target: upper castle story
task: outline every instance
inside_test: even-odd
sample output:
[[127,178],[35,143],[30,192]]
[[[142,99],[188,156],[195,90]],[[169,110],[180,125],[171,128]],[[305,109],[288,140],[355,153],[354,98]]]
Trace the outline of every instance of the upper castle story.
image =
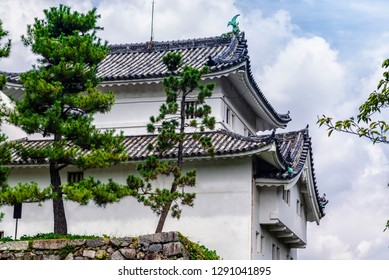
[[[215,86],[212,97],[206,101],[212,108],[212,114],[216,119],[216,129],[222,128],[245,136],[254,135],[259,131],[271,130],[277,128],[285,128],[291,119],[288,113],[283,114],[276,111],[259,88],[252,73],[245,34],[241,33],[215,37],[196,39],[160,42],[153,42],[134,44],[112,45],[106,58],[99,64],[98,75],[102,80],[100,88],[105,91],[113,90],[116,96],[116,102],[109,113],[95,116],[95,123],[98,128],[123,130],[126,135],[135,135],[146,134],[146,125],[149,121],[149,117],[158,113],[159,107],[165,99],[162,81],[169,73],[161,58],[168,52],[181,52],[183,57],[183,64],[198,68],[208,66],[210,71],[204,78],[204,82],[214,82]],[[18,74],[8,73],[8,82],[3,90],[8,95],[17,98],[21,97],[23,90]]]

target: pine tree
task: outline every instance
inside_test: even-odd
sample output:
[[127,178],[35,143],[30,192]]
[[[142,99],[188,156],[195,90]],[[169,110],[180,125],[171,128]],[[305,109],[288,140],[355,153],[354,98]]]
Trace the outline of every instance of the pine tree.
[[[213,129],[215,125],[215,118],[210,116],[211,107],[205,103],[205,99],[211,97],[214,84],[210,83],[205,85],[201,83],[201,77],[209,71],[208,66],[199,69],[188,66],[182,67],[182,56],[180,52],[168,53],[163,58],[164,63],[171,74],[163,80],[167,100],[161,105],[158,116],[151,116],[147,129],[149,133],[158,133],[156,144],[148,147],[154,154],[150,156],[143,162],[137,165],[137,169],[141,176],[129,175],[127,182],[133,196],[145,205],[151,208],[153,212],[160,216],[156,231],[157,233],[162,231],[169,211],[173,218],[179,219],[182,211],[180,205],[194,206],[195,193],[187,192],[185,188],[196,186],[196,170],[191,170],[184,172],[184,145],[184,138],[188,136],[201,143],[202,147],[212,154],[213,148],[210,137],[200,133],[208,129]],[[161,176],[172,176],[172,184],[161,189],[152,187],[152,181]],[[176,149],[176,155],[175,160],[162,160],[171,149]],[[191,134],[186,134],[186,130],[189,126],[193,130]]]
[[[87,178],[74,184],[63,184],[60,175],[60,171],[69,165],[76,166],[82,170],[99,167],[107,167],[121,162],[127,158],[122,144],[123,136],[115,134],[114,130],[102,131],[98,130],[92,123],[94,114],[108,112],[114,103],[114,96],[113,92],[103,93],[96,88],[100,81],[97,75],[97,65],[104,59],[108,52],[107,42],[103,42],[96,36],[96,32],[103,28],[96,26],[99,16],[94,9],[86,13],[73,12],[69,7],[62,5],[44,11],[45,19],[35,19],[34,24],[27,27],[27,34],[21,37],[25,46],[31,47],[33,53],[39,56],[38,63],[29,71],[20,76],[25,90],[22,100],[16,102],[14,111],[9,113],[9,121],[22,129],[29,134],[38,133],[50,139],[45,145],[29,148],[21,142],[13,142],[13,149],[24,159],[40,162],[48,160],[54,215],[54,232],[60,234],[67,234],[67,223],[64,206],[64,198],[85,204],[91,199],[101,205],[116,201],[126,194],[120,186],[111,182],[104,184],[91,178]],[[42,199],[48,198],[46,194]]]
[[[8,163],[10,159],[10,153],[8,148],[4,145],[6,138],[4,134],[0,134],[0,193],[7,187],[6,183],[8,175],[8,169],[2,166]],[[0,58],[9,56],[11,48],[11,41],[9,38],[4,45],[0,43]],[[8,35],[8,31],[4,30],[2,26],[2,22],[0,19],[0,41]],[[6,83],[6,75],[2,74],[0,77],[0,91]],[[0,113],[0,126],[3,118],[3,108]],[[0,212],[0,223],[5,214]],[[1,195],[0,198],[0,206],[2,205],[1,200]]]

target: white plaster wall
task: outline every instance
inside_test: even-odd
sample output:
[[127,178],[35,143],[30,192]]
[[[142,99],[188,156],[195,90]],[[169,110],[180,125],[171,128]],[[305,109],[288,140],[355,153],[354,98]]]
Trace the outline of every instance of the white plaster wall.
[[[290,189],[291,200],[289,205],[285,203],[282,204],[282,210],[283,214],[288,218],[286,219],[288,227],[292,228],[297,234],[301,240],[307,243],[307,229],[306,210],[302,195],[298,184]],[[297,215],[297,199],[303,204],[303,212],[299,215]],[[278,195],[282,202],[282,192],[279,192]]]
[[[187,167],[194,167],[198,170],[197,185],[193,190],[198,194],[193,208],[185,207],[181,219],[177,221],[168,217],[164,231],[179,230],[193,241],[202,243],[210,249],[215,250],[225,259],[250,259],[251,197],[251,158],[242,158],[240,159],[218,159],[188,162]],[[65,202],[69,233],[78,234],[107,234],[113,236],[135,235],[153,233],[157,224],[157,217],[147,208],[140,204],[134,198],[126,198],[119,203],[102,208],[93,205],[81,206],[71,202]],[[53,226],[53,218],[51,200],[40,206],[35,204],[23,205],[23,211],[22,218],[19,222],[19,236],[25,234],[35,234],[41,232],[52,232]],[[43,186],[47,185],[49,177],[47,168],[27,168],[12,170],[9,183],[14,184],[19,181],[27,181],[34,180]],[[131,164],[104,169],[89,170],[85,172],[85,176],[91,175],[101,180],[105,180],[111,177],[120,182],[124,182],[129,173],[134,172],[134,166]],[[0,226],[0,230],[4,230],[6,236],[13,236],[15,222],[12,218],[13,207],[3,207],[2,210],[6,215]],[[63,174],[63,180],[66,180],[66,169]],[[157,183],[162,183],[162,179]]]
[[[164,90],[162,84],[153,83],[151,84],[135,85],[109,86],[103,87],[102,90],[107,91],[112,90],[115,94],[116,98],[115,103],[109,113],[101,114],[97,114],[94,119],[94,124],[101,129],[114,129],[123,131],[125,135],[139,135],[147,133],[146,128],[147,123],[149,123],[150,116],[154,115],[158,115],[160,106],[165,100]],[[216,117],[217,128],[223,128],[224,114],[223,99],[222,101],[223,95],[221,93],[222,89],[216,82],[212,97],[206,100],[206,103],[212,107],[212,116]]]
[[[116,100],[110,112],[103,114],[96,114],[94,122],[99,129],[115,129],[123,131],[125,135],[139,135],[147,133],[146,126],[149,121],[150,116],[158,114],[160,105],[165,101],[164,90],[162,84],[152,83],[153,84],[112,86],[108,86],[101,88],[105,91],[111,90],[115,92]],[[215,86],[212,97],[206,100],[206,103],[212,107],[212,114],[216,119],[216,129],[226,129],[244,135],[246,129],[255,135],[256,131],[256,126],[255,122],[256,118],[254,113],[233,88],[228,87],[229,83],[218,81],[220,80],[208,80],[204,82],[215,82]],[[235,116],[233,124],[226,122],[226,110],[228,106]]]

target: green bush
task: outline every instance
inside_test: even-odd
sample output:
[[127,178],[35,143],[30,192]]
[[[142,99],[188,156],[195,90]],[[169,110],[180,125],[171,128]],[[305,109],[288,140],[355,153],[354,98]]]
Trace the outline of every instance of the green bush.
[[80,235],[68,234],[64,235],[53,233],[38,233],[37,235],[31,236],[24,235],[19,239],[25,241],[30,240],[49,239],[67,239],[71,240],[80,239],[90,239],[99,238],[101,237],[90,235],[92,236],[86,235]]
[[183,244],[189,255],[189,259],[192,260],[221,260],[220,256],[217,255],[216,251],[208,249],[207,247],[198,243],[195,243],[191,241],[180,233],[179,234],[179,238],[181,242]]
[[0,242],[6,242],[13,241],[13,238],[9,236],[1,238],[0,237]]

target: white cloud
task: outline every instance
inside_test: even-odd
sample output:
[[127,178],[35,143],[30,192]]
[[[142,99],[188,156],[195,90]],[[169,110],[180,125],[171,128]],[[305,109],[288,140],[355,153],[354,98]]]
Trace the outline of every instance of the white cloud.
[[[358,142],[353,145],[342,154],[346,157],[343,164],[335,162],[332,171],[320,169],[322,173],[326,172],[329,179],[321,180],[321,183],[333,181],[341,190],[332,193],[337,197],[329,196],[330,202],[327,208],[327,214],[319,227],[310,226],[310,234],[308,238],[308,251],[302,251],[300,255],[304,258],[345,259],[387,259],[389,255],[387,249],[389,242],[389,235],[383,232],[385,223],[388,218],[389,208],[387,201],[389,191],[386,186],[389,179],[387,175],[389,170],[388,160],[381,146],[373,146],[369,143]],[[355,158],[346,155],[357,149],[361,151]],[[345,179],[338,179],[339,172]],[[341,171],[337,172],[333,170],[341,167]],[[337,179],[344,183],[339,185]]]
[[266,18],[258,8],[250,11],[242,17],[242,30],[245,31],[248,41],[249,54],[253,63],[253,70],[259,74],[262,72],[263,68],[270,64],[273,64],[279,53],[293,37],[293,31],[298,28],[292,24],[290,15],[287,11],[281,10],[267,17]]
[[[154,32],[154,40],[159,41],[185,39],[196,37],[207,37],[220,35],[228,30],[226,26],[228,21],[237,13],[237,9],[233,6],[233,1],[213,1],[199,0],[189,1],[167,0],[155,1]],[[151,31],[151,1],[144,1],[140,0],[132,1],[101,1],[98,10],[102,14],[101,25],[106,27],[102,35],[112,43],[124,43],[145,42],[150,39]],[[217,17],[211,11],[217,11]]]
[[331,109],[343,99],[347,83],[347,76],[344,67],[337,60],[337,54],[324,39],[319,37],[305,38],[300,38],[296,37],[291,40],[284,49],[278,55],[273,64],[264,69],[264,75],[258,79],[262,82],[262,87],[265,93],[268,93],[270,99],[283,111],[288,110],[292,110],[292,117],[295,123],[308,122],[312,123],[320,112],[327,111]]
[[314,243],[314,247],[313,251],[317,254],[313,255],[315,259],[335,259],[339,260],[344,259],[353,259],[354,257],[350,250],[349,245],[344,243],[339,237],[333,234],[321,234],[317,236],[316,240],[311,240],[312,243]]

